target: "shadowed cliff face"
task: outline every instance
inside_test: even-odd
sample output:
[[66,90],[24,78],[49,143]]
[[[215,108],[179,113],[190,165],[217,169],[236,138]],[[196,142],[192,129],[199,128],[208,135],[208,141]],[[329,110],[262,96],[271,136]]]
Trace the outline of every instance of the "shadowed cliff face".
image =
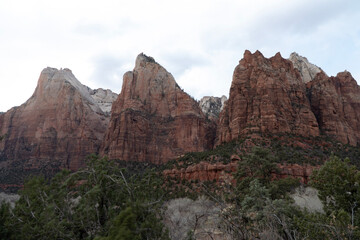
[[340,141],[352,145],[360,144],[360,88],[349,72],[341,72],[335,77],[328,77],[324,74],[318,74],[314,80],[307,85],[309,90],[312,109],[318,120],[321,131],[325,134],[333,136]]
[[119,96],[112,106],[112,113],[109,127],[106,133],[102,149],[102,153],[106,155],[111,159],[119,159],[133,161],[147,161],[158,164],[165,162],[187,152],[196,151],[201,151],[212,148],[213,144],[215,129],[215,125],[207,120],[199,107],[197,102],[179,88],[172,75],[150,57],[141,54],[137,57],[134,71],[125,73],[121,92]]
[[314,115],[311,110],[310,103],[306,95],[306,87],[298,71],[294,68],[292,63],[288,60],[283,59],[279,53],[269,59],[266,58],[258,51],[253,54],[246,50],[243,58],[235,69],[231,86],[229,99],[220,115],[219,123],[217,131],[217,144],[235,139],[241,135],[245,135],[253,132],[260,133],[290,133],[307,136],[315,136],[319,135],[319,131],[318,124]]
[[47,175],[51,175],[60,168],[67,168],[75,170],[84,165],[85,158],[89,154],[98,152],[109,120],[104,114],[89,93],[89,89],[80,83],[68,69],[61,70],[46,68],[41,73],[36,90],[29,100],[21,106],[11,109],[6,113],[0,115],[0,136],[5,136],[0,143],[0,159],[1,183],[7,182],[11,178],[17,183],[26,175],[31,173],[42,172]]

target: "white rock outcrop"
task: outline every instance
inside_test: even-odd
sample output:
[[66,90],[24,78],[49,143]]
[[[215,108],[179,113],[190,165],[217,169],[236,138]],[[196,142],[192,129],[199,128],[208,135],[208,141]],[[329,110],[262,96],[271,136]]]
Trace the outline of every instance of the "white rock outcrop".
[[112,104],[117,98],[118,94],[115,93],[108,89],[104,90],[106,89],[98,88],[100,89],[93,89],[95,90],[89,89],[89,92],[92,97],[104,113],[106,115],[110,115],[111,111]]
[[301,75],[304,82],[306,83],[312,81],[318,72],[324,71],[322,69],[313,64],[309,62],[307,58],[301,56],[295,52],[294,52],[290,55],[289,59],[293,64],[296,69],[298,69]]
[[199,105],[203,113],[211,119],[216,119],[218,118],[220,113],[223,108],[225,101],[227,101],[227,97],[223,95],[222,97],[218,97],[206,96],[202,98],[199,102]]

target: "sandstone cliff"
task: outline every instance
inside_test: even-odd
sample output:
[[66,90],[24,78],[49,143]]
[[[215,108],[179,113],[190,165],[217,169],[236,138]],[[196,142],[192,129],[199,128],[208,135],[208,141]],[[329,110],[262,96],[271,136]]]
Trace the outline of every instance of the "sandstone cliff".
[[355,145],[360,143],[360,88],[355,80],[350,73],[345,71],[345,72],[340,73],[335,77],[328,77],[323,73],[318,74],[315,79],[307,84],[312,109],[316,116],[321,130],[325,134],[331,136],[346,144]]
[[170,73],[169,73],[152,58],[142,54],[137,57],[134,70],[124,74],[122,90],[112,107],[112,111],[110,123],[103,142],[102,153],[106,155],[111,159],[117,159],[133,161],[146,161],[158,164],[165,162],[187,152],[194,151],[200,151],[211,149],[213,145],[215,126],[209,121],[208,121],[195,100],[183,91],[179,87]]
[[49,176],[61,168],[76,170],[84,164],[85,157],[89,154],[98,152],[109,120],[89,93],[88,89],[78,81],[69,69],[58,70],[53,68],[46,68],[41,73],[36,90],[29,100],[21,106],[13,108],[4,114],[0,114],[0,136],[5,136],[0,143],[0,183],[21,183],[23,178],[32,173],[42,172]]
[[234,71],[232,84],[230,90],[229,98],[223,110],[220,115],[217,133],[217,139],[216,144],[229,141],[250,133],[289,133],[306,136],[315,136],[319,135],[319,129],[317,121],[311,109],[310,103],[307,97],[305,85],[298,70],[294,69],[292,62],[281,57],[279,53],[269,59],[266,58],[258,51],[253,54],[245,50],[244,57]]
[[[42,70],[35,93],[27,102],[4,113],[0,113],[0,185],[15,189],[28,174],[42,172],[50,176],[63,167],[75,170],[84,165],[84,158],[91,153],[100,153],[112,159],[119,159],[131,161],[145,161],[160,164],[189,152],[209,150],[223,142],[249,135],[255,138],[266,135],[286,133],[308,137],[319,136],[320,133],[332,136],[339,141],[353,145],[360,144],[360,88],[349,72],[340,73],[335,77],[328,77],[322,70],[296,54],[292,54],[289,60],[283,59],[279,53],[268,59],[259,52],[251,53],[247,50],[235,70],[228,100],[224,98],[204,97],[200,102],[196,102],[178,86],[172,75],[150,57],[141,54],[137,57],[134,70],[125,74],[122,89],[120,95],[101,89],[93,90],[81,84],[69,69],[60,70],[49,68]],[[109,123],[111,105],[112,109],[111,121]]]

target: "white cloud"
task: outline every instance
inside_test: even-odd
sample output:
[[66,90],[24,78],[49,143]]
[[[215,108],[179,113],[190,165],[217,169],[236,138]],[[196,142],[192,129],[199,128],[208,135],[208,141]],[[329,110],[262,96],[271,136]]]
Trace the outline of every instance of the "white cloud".
[[82,83],[93,88],[110,88],[116,92],[120,92],[123,73],[133,68],[136,55],[143,52],[153,57],[174,75],[180,86],[196,98],[206,95],[227,95],[230,87],[233,69],[241,58],[245,49],[262,51],[265,56],[269,57],[280,51],[285,58],[293,51],[305,56],[330,74],[347,69],[360,80],[358,65],[360,57],[360,27],[358,23],[360,18],[358,1],[322,0],[317,1],[307,0],[241,0],[176,1],[162,0],[151,1],[141,0],[128,1],[106,0],[101,1],[65,0],[59,2],[40,0],[23,1],[19,0],[7,1],[0,1],[0,81],[2,93],[0,97],[0,111],[5,111],[11,107],[25,102],[34,91],[39,74],[44,67],[69,67]]

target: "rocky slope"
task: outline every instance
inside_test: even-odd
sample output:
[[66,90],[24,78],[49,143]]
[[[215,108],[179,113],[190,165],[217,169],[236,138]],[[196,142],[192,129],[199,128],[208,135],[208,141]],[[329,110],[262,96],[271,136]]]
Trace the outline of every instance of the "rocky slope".
[[159,164],[191,151],[201,151],[212,148],[213,144],[215,128],[214,124],[207,120],[199,107],[197,102],[179,88],[172,75],[156,62],[153,58],[141,54],[137,57],[134,70],[124,74],[122,90],[119,96],[112,106],[112,113],[110,123],[103,142],[102,153],[106,155],[111,159],[116,159],[136,161],[146,161]]
[[23,178],[30,174],[41,172],[48,176],[62,168],[75,170],[84,165],[85,157],[89,154],[98,152],[108,123],[109,119],[89,93],[88,89],[78,81],[69,69],[62,69],[46,68],[41,73],[36,90],[29,100],[21,106],[13,108],[4,114],[0,114],[0,136],[4,136],[0,144],[0,182],[4,184],[21,183]]
[[298,69],[302,78],[305,83],[312,81],[315,77],[317,73],[323,72],[322,69],[311,63],[310,63],[306,57],[303,57],[298,54],[294,52],[290,54],[289,60],[293,63],[294,67],[294,68]]
[[220,97],[222,98],[210,96],[205,96],[199,101],[199,105],[203,113],[210,119],[214,121],[216,121],[218,118],[220,114],[227,99],[227,97],[225,96]]
[[293,66],[292,62],[281,57],[280,53],[269,59],[266,58],[258,51],[253,54],[245,50],[244,57],[234,71],[232,84],[230,90],[229,99],[220,115],[217,133],[217,144],[235,139],[242,135],[253,133],[289,133],[306,136],[315,136],[319,135],[319,128],[315,116],[311,110],[310,102],[306,94],[306,87],[298,71]]

